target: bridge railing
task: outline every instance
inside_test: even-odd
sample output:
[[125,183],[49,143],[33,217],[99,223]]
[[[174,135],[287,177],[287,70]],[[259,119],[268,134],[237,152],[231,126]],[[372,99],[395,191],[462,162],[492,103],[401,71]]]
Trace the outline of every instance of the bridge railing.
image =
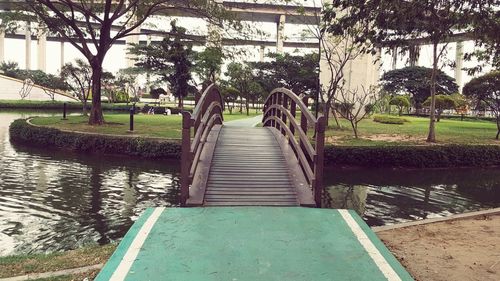
[[199,160],[208,136],[214,125],[222,124],[223,120],[223,115],[224,105],[223,100],[218,88],[215,84],[211,84],[202,94],[198,100],[192,114],[187,111],[182,111],[182,143],[181,166],[181,206],[185,206],[186,202],[189,197],[189,189],[192,183],[198,167]]
[[[284,135],[292,149],[304,174],[305,178],[313,192],[314,198],[316,206],[320,207],[323,187],[323,173],[325,125],[325,120],[323,115],[319,115],[317,119],[307,107],[307,98],[301,99],[293,92],[285,88],[277,88],[271,92],[264,105],[263,125],[269,127],[274,127]],[[314,131],[314,140],[312,143],[308,135],[309,128]],[[301,113],[300,114],[300,122],[296,119],[299,117],[297,113]]]

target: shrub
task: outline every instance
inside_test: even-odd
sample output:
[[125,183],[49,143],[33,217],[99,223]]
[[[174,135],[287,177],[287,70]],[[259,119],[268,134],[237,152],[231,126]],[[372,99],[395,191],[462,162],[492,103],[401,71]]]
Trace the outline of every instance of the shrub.
[[406,123],[404,122],[408,122],[409,121],[403,118],[388,116],[375,116],[373,119],[374,122],[382,123],[387,124],[396,124],[400,125]]
[[325,164],[339,166],[343,165],[354,166],[379,167],[398,167],[421,168],[428,168],[482,166],[500,166],[500,146],[492,145],[445,145],[441,146],[433,145],[431,146],[383,146],[371,147],[349,146],[326,146],[324,154],[325,158]]
[[76,151],[79,152],[86,152],[106,154],[113,154],[135,156],[150,158],[179,159],[181,152],[181,146],[178,142],[144,138],[90,134],[63,131],[53,128],[39,127],[31,125],[24,119],[17,119],[9,127],[11,141],[28,144],[34,146],[51,147]]

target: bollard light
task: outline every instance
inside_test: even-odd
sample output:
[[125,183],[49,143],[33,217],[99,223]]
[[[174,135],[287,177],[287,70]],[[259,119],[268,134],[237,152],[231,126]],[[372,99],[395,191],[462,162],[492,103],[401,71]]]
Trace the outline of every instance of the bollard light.
[[129,128],[131,132],[134,130],[134,112],[135,110],[133,105],[130,109],[130,128]]
[[67,120],[66,115],[67,105],[65,101],[63,104],[63,120]]

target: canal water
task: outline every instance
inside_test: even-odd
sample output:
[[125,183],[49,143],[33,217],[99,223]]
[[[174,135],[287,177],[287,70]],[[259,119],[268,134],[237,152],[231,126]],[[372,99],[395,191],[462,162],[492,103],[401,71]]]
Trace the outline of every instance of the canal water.
[[[8,126],[15,119],[33,116],[48,116],[59,114],[55,112],[17,111],[0,110],[0,256],[23,253],[47,252],[72,249],[91,243],[104,244],[119,240],[145,208],[157,206],[176,206],[178,201],[179,183],[179,161],[149,160],[128,157],[85,155],[13,144],[9,142]],[[500,206],[500,168],[481,169],[407,170],[379,169],[330,169],[326,171],[324,200],[323,207],[356,209],[370,225],[381,225],[426,218],[445,216],[456,213]]]

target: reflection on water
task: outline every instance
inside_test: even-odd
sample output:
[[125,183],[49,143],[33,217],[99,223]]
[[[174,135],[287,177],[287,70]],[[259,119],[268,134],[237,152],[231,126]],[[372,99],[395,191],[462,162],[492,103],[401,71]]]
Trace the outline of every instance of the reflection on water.
[[327,172],[325,180],[325,193],[323,206],[329,208],[346,208],[355,209],[365,220],[370,226],[389,224],[401,222],[436,217],[448,216],[453,214],[500,206],[500,168],[468,168],[466,169],[409,170],[379,169],[338,169]]
[[125,158],[79,155],[66,152],[49,151],[10,144],[8,137],[8,125],[15,119],[35,115],[31,113],[10,112],[1,111],[0,119],[0,255],[20,253],[43,252],[76,248],[82,245],[96,242],[103,244],[121,238],[133,222],[147,206],[169,206],[178,203],[178,162],[153,161]]

